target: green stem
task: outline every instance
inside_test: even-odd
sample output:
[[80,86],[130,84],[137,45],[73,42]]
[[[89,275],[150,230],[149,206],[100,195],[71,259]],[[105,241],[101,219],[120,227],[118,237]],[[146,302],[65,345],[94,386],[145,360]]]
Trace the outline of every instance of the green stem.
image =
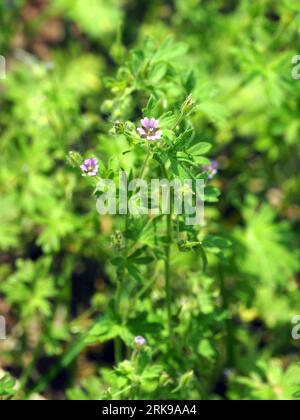
[[[121,362],[122,358],[122,345],[120,337],[116,337],[114,340],[114,344],[115,364],[117,365]],[[122,278],[121,274],[119,278],[119,273],[117,273],[118,278],[117,281],[117,287],[115,301],[115,312],[117,316],[120,316],[120,311],[121,291],[121,282],[120,278]]]
[[141,179],[143,178],[144,174],[148,164],[149,160],[151,156],[151,153],[150,146],[148,143],[148,146],[147,155],[142,167],[138,178]]
[[165,258],[165,287],[166,297],[167,311],[168,325],[169,339],[171,339],[172,335],[172,321],[171,302],[172,300],[171,295],[170,272],[170,255],[171,251],[172,231],[172,227],[171,222],[172,224],[171,216],[171,212],[170,210],[170,214],[167,215],[167,243],[165,253],[166,253]]
[[122,358],[122,345],[120,337],[116,337],[114,340],[114,345],[115,361],[115,365],[117,365],[121,362]]
[[[226,319],[225,323],[226,331],[226,337],[227,357],[227,361],[228,367],[230,367],[235,366],[235,362],[234,341],[234,331],[232,322],[230,319]],[[229,302],[228,291],[226,287],[223,269],[222,265],[220,263],[219,270],[220,288],[221,294],[223,301],[223,306],[224,310],[230,313],[229,309]]]
[[33,353],[31,361],[28,365],[24,370],[20,378],[19,382],[19,386],[20,392],[24,392],[25,393],[27,383],[29,379],[33,369],[34,369],[43,347],[43,336],[42,336],[38,345]]
[[183,113],[181,112],[175,123],[173,127],[173,129],[174,131],[181,122],[184,117]]
[[[79,337],[75,342],[71,344],[69,348],[60,359],[57,364],[53,365],[46,374],[41,377],[37,384],[26,393],[24,397],[25,400],[29,398],[33,393],[39,393],[43,391],[46,387],[57,375],[62,369],[66,369],[69,366],[85,347],[85,340],[89,333],[89,329]],[[102,314],[98,319],[96,319],[95,323],[99,322],[102,318]]]
[[[172,333],[172,313],[171,306],[172,302],[170,274],[170,258],[171,254],[172,236],[172,210],[173,212],[172,205],[172,196],[170,193],[170,206],[169,213],[167,216],[167,224],[166,228],[167,232],[167,239],[166,237],[167,243],[165,249],[165,283],[166,303],[167,315],[168,325],[168,329],[169,341],[171,341]],[[164,178],[168,179],[167,171],[165,166],[161,161],[161,166]]]

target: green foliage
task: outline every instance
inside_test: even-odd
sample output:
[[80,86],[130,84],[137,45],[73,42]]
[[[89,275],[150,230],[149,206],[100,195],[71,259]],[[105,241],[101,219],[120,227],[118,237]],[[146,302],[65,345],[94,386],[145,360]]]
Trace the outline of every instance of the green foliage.
[[16,381],[8,374],[1,372],[0,373],[0,400],[9,399],[15,394],[15,387]]
[[[55,291],[53,278],[49,275],[50,267],[50,260],[46,258],[43,258],[34,263],[30,260],[26,261],[22,260],[16,260],[16,269],[14,273],[8,277],[1,289],[6,294],[8,302],[15,308],[19,307],[21,319],[24,322],[29,322],[32,316],[36,315],[37,313],[45,316],[46,317],[51,315],[51,308],[49,299],[56,295]],[[23,305],[25,301],[27,305]]]
[[[299,400],[299,343],[291,338],[292,318],[299,313],[299,186],[299,119],[300,83],[291,77],[291,59],[297,52],[300,24],[297,5],[287,0],[238,1],[160,0],[147,2],[135,0],[57,0],[50,2],[18,0],[0,2],[0,52],[7,60],[7,78],[0,82],[0,313],[7,320],[7,340],[1,342],[0,365],[14,376],[17,382],[7,373],[0,373],[0,399],[61,398],[88,400],[111,399],[202,399]],[[204,185],[205,226],[188,226],[184,215],[98,215],[95,202],[104,193],[101,179],[118,180],[120,169],[126,171],[128,178],[182,180],[202,181]],[[137,130],[143,117],[159,118],[162,140],[149,142],[141,137]],[[83,160],[94,155],[99,161],[98,177],[83,177],[80,168]],[[207,170],[212,158],[219,162],[219,173],[211,180]],[[140,348],[134,342],[136,336],[144,336],[148,344]]]
[[257,203],[253,202],[250,206],[245,208],[244,212],[245,216],[246,228],[240,235],[243,242],[246,248],[245,258],[243,258],[240,264],[246,272],[255,276],[259,276],[262,282],[266,283],[270,288],[274,288],[278,285],[284,286],[287,279],[292,278],[295,273],[299,270],[299,252],[295,247],[291,250],[287,247],[292,243],[293,239],[288,225],[285,220],[275,224],[275,211],[269,206],[265,204],[261,208],[257,208]]
[[300,369],[297,365],[290,366],[287,370],[283,369],[282,365],[279,360],[273,359],[269,361],[260,361],[257,365],[256,370],[250,374],[250,377],[232,377],[231,379],[230,394],[232,399],[243,397],[252,400],[298,400],[300,397],[299,393],[300,387],[299,375]]
[[52,6],[56,13],[64,13],[65,16],[75,21],[80,27],[86,33],[93,38],[100,39],[114,32],[116,27],[122,24],[122,5],[123,1],[115,0],[104,1],[100,0],[90,0],[87,8],[85,0],[54,0]]

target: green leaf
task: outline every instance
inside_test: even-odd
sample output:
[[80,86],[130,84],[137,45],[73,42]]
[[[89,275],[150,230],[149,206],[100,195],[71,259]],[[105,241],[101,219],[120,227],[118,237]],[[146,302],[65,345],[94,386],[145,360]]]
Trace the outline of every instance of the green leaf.
[[188,153],[192,155],[201,155],[206,154],[211,150],[212,146],[210,143],[204,142],[200,142],[195,144],[188,149]]
[[210,165],[210,159],[207,158],[202,156],[193,156],[193,161],[197,163],[198,166],[203,166],[201,167],[208,165]]
[[62,10],[68,16],[76,22],[80,28],[93,38],[98,39],[112,32],[116,31],[120,24],[122,19],[122,13],[121,3],[117,0],[111,0],[106,2],[95,0],[90,0],[87,8],[85,0],[54,0],[54,4],[57,6],[58,10]]
[[133,260],[135,264],[142,265],[147,265],[151,263],[155,260],[154,257],[147,256],[149,257],[143,257],[136,259]]
[[265,204],[259,206],[256,199],[248,198],[248,205],[244,210],[245,228],[239,231],[237,236],[246,248],[247,254],[239,257],[239,263],[242,271],[247,272],[258,277],[264,283],[270,285],[278,284],[285,285],[287,281],[293,277],[300,267],[299,250],[295,244],[293,235],[290,227],[286,221],[281,221],[276,219],[276,212],[269,205]]
[[162,329],[163,328],[161,324],[157,322],[149,322],[147,319],[147,313],[145,312],[141,312],[136,316],[132,318],[130,318],[126,325],[133,335],[140,335],[142,330],[143,334],[145,334],[158,335]]
[[215,187],[211,186],[206,186],[205,189],[204,193],[205,197],[204,197],[206,202],[217,202],[221,193],[219,189]]
[[187,94],[191,94],[195,87],[196,87],[197,81],[195,73],[193,70],[191,70],[188,75],[184,84]]
[[126,264],[126,259],[123,257],[117,257],[111,260],[112,265],[117,266],[124,267]]
[[214,248],[223,250],[226,249],[230,248],[232,246],[232,242],[229,240],[225,238],[218,236],[207,235],[204,240],[203,242],[203,246],[207,248]]
[[128,262],[126,267],[129,273],[132,277],[135,280],[139,283],[143,283],[143,278],[139,270],[135,265]]
[[210,361],[214,360],[216,356],[216,351],[213,344],[207,339],[202,339],[199,344],[198,349],[198,353],[202,356]]
[[160,82],[165,76],[167,72],[168,68],[166,64],[164,63],[161,63],[154,65],[151,69],[150,73],[148,77],[149,82],[153,84],[154,85]]
[[138,258],[146,252],[148,247],[147,246],[143,246],[139,248],[132,253],[128,258],[128,259],[133,260]]
[[146,106],[143,110],[143,114],[144,116],[158,118],[159,116],[160,101],[153,95],[151,95]]
[[93,326],[85,339],[85,343],[90,344],[101,342],[101,343],[123,335],[123,326],[119,325],[116,319],[110,318],[107,316],[103,316],[103,318],[97,321]]
[[16,380],[10,375],[6,373],[4,375],[0,377],[0,397],[10,396],[14,395],[15,391]]

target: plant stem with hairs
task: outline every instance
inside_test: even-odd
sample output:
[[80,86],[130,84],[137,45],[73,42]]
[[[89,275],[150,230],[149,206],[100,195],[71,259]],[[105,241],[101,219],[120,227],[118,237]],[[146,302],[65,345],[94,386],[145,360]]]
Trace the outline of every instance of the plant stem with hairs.
[[[117,316],[120,316],[120,310],[121,292],[122,282],[121,280],[123,276],[121,272],[117,272],[117,287],[115,299],[115,312]],[[116,337],[114,340],[114,347],[115,363],[116,365],[120,363],[122,359],[122,343],[120,337]]]
[[171,212],[170,210],[170,214],[167,215],[167,243],[165,253],[165,282],[166,300],[167,308],[168,328],[169,338],[171,338],[172,334],[172,314],[171,307],[172,299],[171,295],[170,272],[170,257],[171,251],[172,231],[172,227]]
[[144,162],[140,172],[139,175],[139,179],[143,179],[147,166],[151,156],[151,153],[150,144],[148,144],[147,153],[146,158]]
[[[171,307],[172,303],[171,284],[170,271],[170,259],[171,255],[172,235],[172,195],[170,190],[170,206],[166,221],[167,222],[166,227],[166,235],[165,258],[165,283],[166,303],[169,339],[171,340],[172,334],[172,311]],[[168,180],[167,170],[163,162],[160,162],[161,167],[164,178]]]

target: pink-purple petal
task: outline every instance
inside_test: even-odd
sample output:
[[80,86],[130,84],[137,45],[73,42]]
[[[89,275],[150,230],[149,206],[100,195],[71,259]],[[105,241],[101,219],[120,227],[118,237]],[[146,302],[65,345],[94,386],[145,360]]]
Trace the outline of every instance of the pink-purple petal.
[[150,122],[149,118],[145,117],[145,118],[141,120],[141,123],[142,125],[145,129],[150,128]]
[[158,130],[155,135],[156,139],[160,139],[162,137],[162,133],[161,130]]
[[149,124],[150,128],[156,128],[154,129],[158,128],[159,122],[159,121],[154,118],[151,118]]
[[144,128],[139,128],[136,130],[140,133],[138,134],[145,135],[146,135],[146,132]]

